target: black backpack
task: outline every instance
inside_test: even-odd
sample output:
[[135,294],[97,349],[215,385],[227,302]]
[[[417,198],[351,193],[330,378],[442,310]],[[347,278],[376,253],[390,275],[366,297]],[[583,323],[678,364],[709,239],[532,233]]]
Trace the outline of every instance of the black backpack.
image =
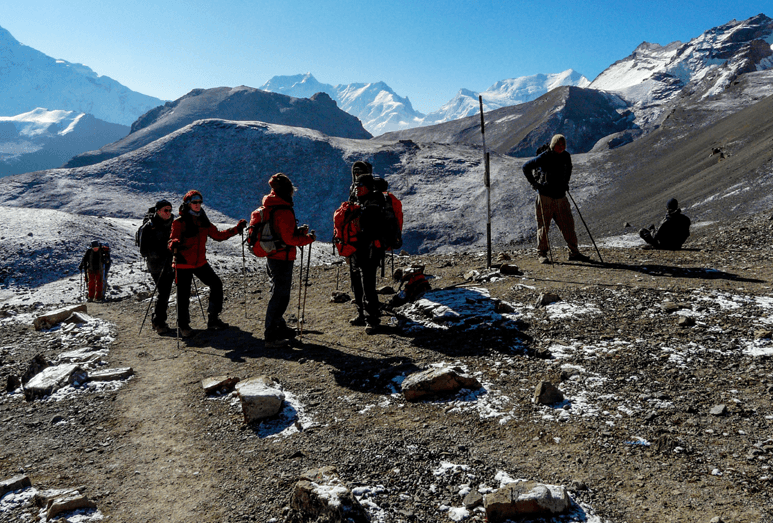
[[140,252],[143,257],[148,257],[146,256],[150,253],[146,252],[147,248],[143,249],[143,245],[142,236],[144,232],[148,229],[152,227],[151,219],[155,216],[155,207],[150,207],[144,216],[141,226],[137,230],[135,234],[135,245],[140,248]]

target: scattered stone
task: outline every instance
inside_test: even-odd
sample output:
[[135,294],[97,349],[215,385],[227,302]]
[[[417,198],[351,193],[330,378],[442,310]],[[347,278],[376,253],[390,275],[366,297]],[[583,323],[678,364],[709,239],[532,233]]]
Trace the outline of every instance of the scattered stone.
[[14,375],[8,375],[6,385],[6,392],[10,393],[22,386],[22,381],[18,376]]
[[522,481],[511,483],[484,497],[484,505],[488,523],[499,523],[511,519],[516,520],[520,518],[538,515],[556,515],[565,511],[571,506],[571,500],[565,487],[559,486],[542,484],[534,481]]
[[773,337],[773,333],[769,330],[763,329],[759,329],[761,330],[756,330],[754,334],[755,339],[769,339]]
[[41,507],[46,509],[48,520],[61,513],[81,509],[91,509],[96,508],[96,504],[90,500],[77,489],[59,489],[53,490],[43,491],[36,493],[34,499],[36,504]]
[[24,384],[28,382],[35,376],[41,372],[46,368],[50,366],[50,362],[41,354],[37,354],[33,358],[28,365],[27,369],[21,378],[21,382]]
[[678,322],[677,322],[679,326],[683,327],[687,327],[694,326],[696,323],[694,318],[686,316],[679,316]]
[[396,291],[395,291],[393,287],[389,286],[382,286],[377,289],[377,293],[380,294],[384,295],[389,294],[395,294]]
[[366,523],[371,521],[367,512],[354,496],[353,492],[340,480],[336,467],[324,467],[305,472],[295,486],[289,504],[289,510],[285,518],[284,523],[304,523],[312,521],[330,523]]
[[678,311],[680,308],[678,304],[670,301],[665,301],[661,306],[663,311],[667,313],[672,313]]
[[562,300],[557,294],[551,293],[541,293],[538,298],[535,305],[537,307],[544,307],[548,305]]
[[270,380],[264,376],[261,377],[253,378],[242,381],[236,385],[236,390],[240,397],[242,409],[244,415],[245,423],[251,423],[266,418],[274,416],[280,412],[286,395],[280,390],[279,385]]
[[65,418],[61,415],[54,415],[50,421],[51,426],[52,425],[54,425],[63,421],[64,421]]
[[24,475],[19,475],[8,479],[0,481],[0,498],[9,492],[25,488],[31,487],[31,482],[28,476]]
[[495,312],[500,313],[515,313],[515,307],[508,303],[503,301],[495,300]]
[[49,329],[67,319],[75,312],[87,313],[87,308],[86,304],[79,304],[79,305],[67,307],[49,312],[36,318],[33,323],[35,330]]
[[502,264],[499,268],[500,273],[504,275],[523,275],[523,273],[516,265],[512,264]]
[[347,303],[351,301],[351,296],[347,293],[340,291],[334,291],[331,296],[330,302],[335,303]]
[[108,381],[123,380],[133,375],[133,369],[130,367],[125,367],[121,368],[111,368],[98,370],[88,373],[88,380],[99,382]]
[[102,357],[108,354],[108,350],[104,349],[89,347],[84,347],[76,350],[61,353],[56,360],[60,363],[71,363],[80,364],[86,366],[93,366],[102,363]]
[[433,396],[443,394],[452,394],[457,392],[463,388],[472,389],[479,389],[481,386],[477,379],[463,375],[462,370],[458,368],[442,367],[427,370],[409,375],[402,383],[401,388],[405,398],[409,401],[416,401],[427,396]]
[[629,222],[624,222],[623,227],[624,228],[630,228],[631,226]]
[[483,506],[484,499],[482,494],[476,489],[474,489],[465,496],[463,500],[463,504],[467,509],[472,510],[478,507]]
[[217,393],[221,393],[223,394],[232,392],[236,387],[240,380],[240,378],[235,376],[220,376],[214,377],[205,378],[201,383],[202,387],[206,395]]
[[63,364],[55,366],[48,367],[38,374],[33,377],[26,385],[24,389],[25,399],[29,401],[49,395],[58,390],[70,384],[77,386],[88,381],[88,374],[83,368],[76,364]]
[[550,405],[562,402],[564,398],[563,394],[556,386],[551,383],[543,380],[536,388],[534,396],[534,403],[545,405]]
[[722,404],[714,406],[710,410],[710,414],[714,416],[722,416],[726,415],[728,411],[726,405]]
[[79,312],[73,312],[69,317],[61,321],[61,323],[70,324],[85,324],[94,321],[93,317],[92,317],[85,313]]
[[501,263],[502,262],[509,261],[512,259],[510,255],[505,252],[499,252],[496,258],[496,261]]
[[720,516],[714,516],[710,521],[710,523],[725,523],[725,520]]

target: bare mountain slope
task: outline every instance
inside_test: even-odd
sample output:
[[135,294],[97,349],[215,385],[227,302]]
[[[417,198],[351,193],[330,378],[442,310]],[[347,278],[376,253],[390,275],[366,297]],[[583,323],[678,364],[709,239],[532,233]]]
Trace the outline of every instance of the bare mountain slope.
[[[616,96],[593,90],[570,86],[555,88],[536,100],[515,106],[505,107],[485,114],[487,147],[492,151],[514,156],[533,156],[538,147],[549,141],[551,136],[558,132],[569,136],[569,151],[575,153],[589,151],[597,141],[607,135],[632,128],[630,114],[626,110],[626,104]],[[382,141],[409,139],[418,142],[481,144],[480,116],[476,115],[446,123],[385,134],[376,139]]]
[[98,150],[82,154],[72,159],[64,167],[74,167],[90,165],[136,150],[197,120],[215,118],[236,121],[258,121],[314,129],[331,136],[365,139],[371,137],[358,119],[339,109],[328,95],[320,93],[309,99],[295,98],[243,86],[234,88],[225,87],[193,90],[182,98],[155,108],[139,118],[132,126],[130,134],[125,138]]

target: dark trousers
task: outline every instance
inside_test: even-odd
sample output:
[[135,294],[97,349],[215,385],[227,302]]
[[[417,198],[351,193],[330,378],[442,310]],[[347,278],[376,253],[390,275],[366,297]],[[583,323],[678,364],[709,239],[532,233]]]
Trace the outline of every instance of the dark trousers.
[[[170,264],[159,268],[151,267],[151,275],[156,285],[158,293],[158,297],[156,302],[152,319],[154,325],[158,325],[166,323],[167,319],[167,309],[173,283],[174,283],[174,270]],[[158,270],[153,271],[154,268]]]
[[217,317],[222,310],[223,302],[223,283],[208,263],[200,267],[193,269],[177,269],[177,291],[178,313],[178,325],[183,326],[189,326],[190,322],[189,303],[190,305],[191,286],[194,275],[205,285],[210,288],[210,294],[208,307],[207,311],[210,318]]
[[367,323],[377,325],[380,317],[380,305],[376,285],[377,272],[383,256],[383,251],[369,246],[364,248],[359,248],[350,258],[350,273],[352,290],[359,315],[364,315]]
[[264,340],[273,341],[283,337],[281,331],[287,328],[286,323],[283,316],[286,311],[290,301],[290,297],[293,274],[294,260],[276,260],[268,258],[266,260],[267,272],[271,282],[269,302],[266,309],[265,330]]

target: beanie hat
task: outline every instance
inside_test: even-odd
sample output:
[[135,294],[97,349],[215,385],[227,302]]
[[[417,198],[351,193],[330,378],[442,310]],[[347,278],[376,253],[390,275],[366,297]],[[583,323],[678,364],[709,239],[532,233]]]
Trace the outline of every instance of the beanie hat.
[[198,195],[197,196],[203,201],[203,197],[201,193],[197,190],[189,190],[185,195],[183,199],[183,203],[190,203],[194,196]]
[[172,207],[172,204],[167,200],[163,199],[156,202],[155,206],[155,210],[157,211],[165,207]]
[[91,248],[95,248],[100,247],[100,245],[99,241],[95,240],[94,239],[91,243]]
[[295,190],[290,179],[285,174],[280,172],[273,175],[270,179],[268,183],[275,193],[282,198],[287,200],[291,199]]
[[667,203],[666,208],[667,206],[667,210],[672,211],[674,211],[678,209],[678,203],[677,199],[673,198],[671,198]]
[[388,182],[383,178],[379,176],[375,177],[374,178],[374,187],[376,191],[381,192],[386,192],[388,189]]
[[375,186],[374,178],[372,174],[363,174],[358,176],[356,180],[357,184],[368,188],[369,189],[373,190]]
[[552,151],[558,143],[558,142],[562,140],[566,143],[566,140],[563,134],[555,134],[552,138],[550,142],[550,150]]
[[366,174],[372,174],[373,170],[372,165],[365,161],[356,161],[352,167],[352,173],[355,178],[361,175]]

